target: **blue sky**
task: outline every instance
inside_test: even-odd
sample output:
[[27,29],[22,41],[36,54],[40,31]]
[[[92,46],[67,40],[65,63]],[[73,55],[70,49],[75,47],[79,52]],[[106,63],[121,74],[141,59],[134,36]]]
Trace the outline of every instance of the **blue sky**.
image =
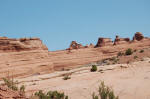
[[98,37],[109,37],[113,40],[116,34],[122,37],[133,37],[134,33],[138,31],[143,32],[144,35],[150,37],[150,0],[0,0],[0,36],[7,36],[12,38],[29,37],[37,37],[41,38],[48,47],[50,51],[59,50],[67,48],[72,40],[76,40],[76,41],[85,45],[91,43],[96,44]]

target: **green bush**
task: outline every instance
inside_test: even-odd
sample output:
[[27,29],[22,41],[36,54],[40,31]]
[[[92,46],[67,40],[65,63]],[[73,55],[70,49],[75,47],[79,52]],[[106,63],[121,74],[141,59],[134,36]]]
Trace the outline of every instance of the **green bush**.
[[91,72],[93,72],[97,71],[97,66],[96,65],[92,65]]
[[130,48],[126,50],[125,55],[131,55],[133,52],[131,48]]
[[119,59],[118,57],[113,57],[108,59],[113,62],[111,63],[114,64],[118,63]]
[[143,53],[144,51],[145,50],[140,50],[140,53]]
[[136,50],[135,48],[134,52],[138,51]]
[[41,90],[37,92],[34,94],[34,95],[38,97],[40,99],[68,99],[68,96],[65,96],[64,93],[59,92],[55,91],[49,91],[46,93],[45,93]]
[[25,86],[23,84],[20,88],[20,92],[26,93],[25,92]]
[[63,79],[66,80],[70,79],[72,78],[68,76],[70,75],[65,75]]
[[134,56],[134,59],[137,59],[138,57],[139,56]]
[[[114,91],[110,88],[103,83],[105,82],[101,82],[100,86],[99,87],[99,95],[100,99],[119,99],[119,97],[117,96],[115,96]],[[98,96],[93,93],[92,98],[93,99],[98,99]]]
[[121,56],[125,54],[121,52],[118,52],[117,56]]
[[92,95],[92,99],[98,99],[98,98],[97,94],[96,96],[94,92]]

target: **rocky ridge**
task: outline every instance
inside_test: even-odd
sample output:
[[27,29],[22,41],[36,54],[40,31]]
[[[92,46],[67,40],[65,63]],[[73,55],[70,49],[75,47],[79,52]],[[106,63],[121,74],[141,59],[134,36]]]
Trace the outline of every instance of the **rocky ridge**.
[[130,48],[134,50],[139,50],[145,48],[149,48],[150,46],[150,38],[145,38],[142,34],[141,36],[142,33],[137,32],[134,37],[132,41],[128,38],[120,38],[118,35],[113,43],[111,39],[107,38],[99,38],[97,44],[95,45],[92,44],[84,46],[81,44],[79,44],[75,41],[72,42],[70,46],[67,50],[55,51],[48,51],[47,47],[43,44],[41,40],[37,38],[30,38],[16,39],[12,39],[4,37],[0,37],[0,58],[1,62],[0,71],[0,79],[7,76],[8,75],[13,75],[14,77],[18,77],[31,76],[38,75],[46,73],[49,73],[58,70],[62,70],[79,67],[84,65],[117,55],[117,53],[121,51],[125,51],[126,49]]

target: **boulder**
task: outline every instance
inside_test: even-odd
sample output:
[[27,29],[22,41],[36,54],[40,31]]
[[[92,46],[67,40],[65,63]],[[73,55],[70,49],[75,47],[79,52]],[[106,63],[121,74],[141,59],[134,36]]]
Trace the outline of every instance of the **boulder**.
[[136,32],[133,38],[133,41],[139,41],[143,39],[144,39],[144,37],[142,33],[140,32]]

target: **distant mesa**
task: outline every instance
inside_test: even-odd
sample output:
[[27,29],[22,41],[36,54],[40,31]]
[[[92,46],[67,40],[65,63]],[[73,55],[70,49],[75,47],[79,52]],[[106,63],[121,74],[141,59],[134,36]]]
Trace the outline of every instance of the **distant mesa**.
[[31,50],[40,50],[38,49],[44,50],[48,50],[48,49],[42,42],[39,38],[24,38],[16,39],[4,37],[0,37],[0,51],[16,51]]

